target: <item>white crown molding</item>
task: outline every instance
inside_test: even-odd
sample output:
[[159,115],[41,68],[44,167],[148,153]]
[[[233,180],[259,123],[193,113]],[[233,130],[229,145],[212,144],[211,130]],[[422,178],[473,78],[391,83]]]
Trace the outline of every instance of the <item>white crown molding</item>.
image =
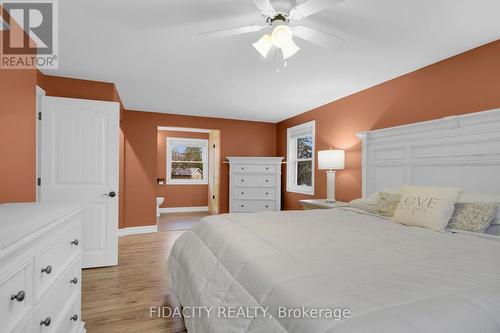
[[158,229],[157,225],[149,225],[151,226],[132,227],[120,229],[118,229],[118,234],[117,232],[118,237],[121,237],[130,235],[141,234],[150,233],[154,233],[158,231]]
[[196,207],[176,207],[160,208],[159,211],[161,213],[172,213],[191,212],[208,212],[208,206],[198,206]]

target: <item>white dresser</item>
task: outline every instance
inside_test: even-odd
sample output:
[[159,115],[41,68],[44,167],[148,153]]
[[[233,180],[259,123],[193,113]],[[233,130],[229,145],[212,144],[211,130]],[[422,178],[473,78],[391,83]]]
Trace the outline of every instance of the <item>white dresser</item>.
[[281,205],[281,169],[282,157],[228,157],[230,168],[230,212],[246,212],[269,211],[280,211]]
[[85,332],[84,324],[81,320],[81,229],[82,215],[86,206],[81,204],[4,204],[0,206],[0,332],[41,332],[76,333]]

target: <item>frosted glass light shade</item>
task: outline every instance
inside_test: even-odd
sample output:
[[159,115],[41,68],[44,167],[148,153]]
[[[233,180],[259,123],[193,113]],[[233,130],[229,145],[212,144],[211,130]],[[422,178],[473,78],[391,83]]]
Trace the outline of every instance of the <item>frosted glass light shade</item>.
[[270,36],[266,34],[267,35],[262,36],[257,42],[253,43],[254,48],[264,57],[267,57],[267,55],[273,44]]
[[300,49],[294,42],[294,41],[290,39],[289,41],[281,46],[281,49],[283,53],[283,59],[285,60],[289,58],[299,51]]
[[335,150],[332,149],[328,150],[318,151],[318,168],[321,170],[336,170],[345,168],[345,150]]

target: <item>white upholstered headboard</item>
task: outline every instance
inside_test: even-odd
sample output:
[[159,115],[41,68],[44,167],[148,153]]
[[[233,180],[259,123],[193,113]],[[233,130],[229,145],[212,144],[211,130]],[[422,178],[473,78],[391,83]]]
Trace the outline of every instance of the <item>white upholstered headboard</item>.
[[380,189],[399,187],[404,184],[459,187],[470,193],[477,193],[500,194],[500,109],[444,118],[436,120],[359,133],[358,134],[362,141],[362,186],[363,198]]

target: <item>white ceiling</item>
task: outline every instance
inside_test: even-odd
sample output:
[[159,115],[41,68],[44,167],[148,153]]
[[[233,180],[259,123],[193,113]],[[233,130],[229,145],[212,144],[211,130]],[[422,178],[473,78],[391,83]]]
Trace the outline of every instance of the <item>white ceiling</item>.
[[348,0],[300,22],[347,40],[339,50],[328,50],[301,40],[295,40],[302,50],[289,60],[287,69],[276,74],[275,61],[262,59],[251,45],[264,32],[258,32],[221,39],[207,39],[197,36],[202,32],[250,24],[263,24],[263,18],[250,0],[80,0],[76,1],[59,1],[59,69],[45,73],[88,79],[114,82],[126,108],[135,110],[276,122],[298,114],[491,41],[500,39],[500,0]]

